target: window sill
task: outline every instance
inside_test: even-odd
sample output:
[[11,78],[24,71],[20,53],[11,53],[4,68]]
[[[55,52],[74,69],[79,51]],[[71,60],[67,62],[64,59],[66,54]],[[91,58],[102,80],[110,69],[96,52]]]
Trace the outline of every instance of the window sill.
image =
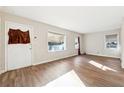
[[67,50],[58,50],[54,51],[47,51],[51,53],[56,52],[63,52]]

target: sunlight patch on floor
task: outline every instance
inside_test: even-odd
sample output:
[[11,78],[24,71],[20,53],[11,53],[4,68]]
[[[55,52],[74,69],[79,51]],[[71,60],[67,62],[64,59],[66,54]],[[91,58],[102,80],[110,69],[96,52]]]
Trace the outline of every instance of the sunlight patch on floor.
[[83,83],[75,72],[76,71],[72,70],[71,71],[63,75],[55,80],[52,81],[45,86],[46,87],[85,87],[85,84]]
[[109,70],[112,71],[116,72],[118,71],[111,68],[101,64],[96,62],[92,60],[90,61],[89,62],[89,63],[105,71]]

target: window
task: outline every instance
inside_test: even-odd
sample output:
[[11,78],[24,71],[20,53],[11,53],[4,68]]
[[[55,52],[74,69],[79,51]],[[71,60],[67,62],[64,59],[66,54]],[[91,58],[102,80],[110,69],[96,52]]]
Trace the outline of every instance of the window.
[[57,33],[49,32],[48,33],[48,50],[51,52],[57,51],[61,51],[65,50],[65,36],[66,35]]
[[107,35],[105,36],[106,42],[106,48],[114,48],[114,49],[118,47],[118,43],[117,34],[112,34],[114,35]]
[[78,49],[79,47],[78,38],[79,37],[75,38],[75,49]]

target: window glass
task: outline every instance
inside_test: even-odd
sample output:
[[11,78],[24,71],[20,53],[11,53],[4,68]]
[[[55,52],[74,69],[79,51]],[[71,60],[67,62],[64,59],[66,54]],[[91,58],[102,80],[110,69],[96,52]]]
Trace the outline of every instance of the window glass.
[[106,40],[106,48],[117,48],[118,45],[117,34],[112,34],[114,35],[107,35],[105,36]]
[[54,51],[52,52],[57,51],[61,51],[65,50],[65,35],[57,33],[49,32],[48,33],[48,50],[50,51]]
[[75,49],[78,49],[79,47],[78,38],[79,37],[75,38]]

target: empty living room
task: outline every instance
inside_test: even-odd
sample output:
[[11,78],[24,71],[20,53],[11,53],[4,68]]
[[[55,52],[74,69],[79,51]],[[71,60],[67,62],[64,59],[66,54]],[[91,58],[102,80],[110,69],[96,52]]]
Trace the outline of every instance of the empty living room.
[[124,6],[0,6],[0,59],[0,87],[124,87]]

